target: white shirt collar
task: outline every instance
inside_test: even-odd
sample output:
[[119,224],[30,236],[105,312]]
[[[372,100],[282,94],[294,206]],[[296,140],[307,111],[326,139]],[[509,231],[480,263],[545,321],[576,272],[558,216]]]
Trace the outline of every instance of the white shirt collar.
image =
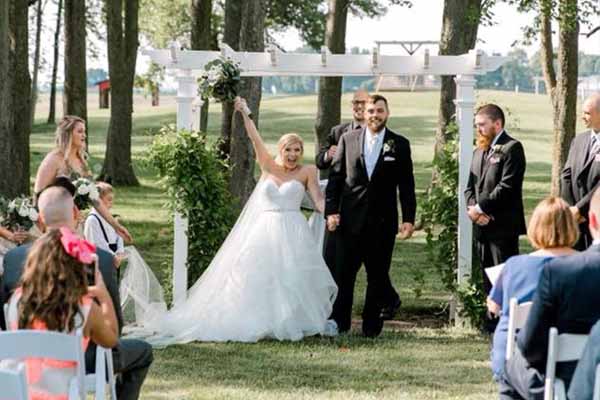
[[[384,127],[378,134],[377,132],[376,141],[376,142],[380,142],[379,143],[383,141],[383,137],[385,136],[385,132],[386,128]],[[367,139],[373,136],[373,134],[368,127],[366,127],[366,131]]]
[[592,139],[593,138],[599,138],[600,136],[600,131],[595,131],[594,129],[590,129]]
[[592,246],[600,245],[600,238],[598,239],[594,239],[592,243]]
[[496,135],[492,142],[490,146],[490,148],[494,146],[497,142],[501,135],[505,132],[503,128],[503,130],[501,132]]

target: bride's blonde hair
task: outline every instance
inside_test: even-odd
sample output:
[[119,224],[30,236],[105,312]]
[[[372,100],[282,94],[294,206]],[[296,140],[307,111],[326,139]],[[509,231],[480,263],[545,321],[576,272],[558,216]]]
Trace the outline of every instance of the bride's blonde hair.
[[[77,123],[82,123],[85,127],[85,120],[77,116],[65,115],[57,125],[57,128],[55,134],[55,147],[63,156],[65,162],[68,166],[68,158],[71,150],[73,139],[73,132]],[[78,153],[78,155],[84,163],[87,161],[87,155],[84,149],[81,149]]]
[[[281,161],[281,154],[284,149],[288,146],[295,144],[299,144],[301,149],[301,155],[304,151],[304,143],[302,138],[298,134],[294,133],[287,133],[280,137],[277,144],[278,152],[276,159],[277,161]],[[301,162],[301,158],[300,160],[299,164]]]

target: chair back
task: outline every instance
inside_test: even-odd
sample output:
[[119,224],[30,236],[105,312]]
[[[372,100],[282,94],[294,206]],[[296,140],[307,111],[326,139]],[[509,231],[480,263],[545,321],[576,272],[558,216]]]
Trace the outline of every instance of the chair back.
[[15,330],[17,331],[0,332],[0,360],[9,359],[21,359],[29,357],[34,358],[47,358],[62,361],[71,361],[77,363],[76,373],[77,389],[81,399],[85,399],[84,381],[85,383],[85,364],[84,355],[82,347],[82,337],[80,333],[73,335],[49,331],[29,330]]
[[507,338],[507,342],[505,359],[509,360],[514,353],[515,347],[517,330],[522,328],[525,324],[532,305],[531,301],[518,304],[517,299],[513,297],[510,299],[509,308],[509,316]]
[[4,317],[5,321],[5,326],[7,330],[9,329],[8,316],[9,305],[10,304],[6,303],[3,305]]
[[599,363],[596,367],[595,374],[594,385],[593,400],[600,400],[600,365]]
[[24,364],[20,364],[17,370],[12,370],[0,369],[0,392],[0,400],[29,400],[28,390]]
[[553,327],[549,329],[549,339],[545,381],[544,400],[554,400],[556,388],[558,385],[560,390],[556,390],[558,398],[566,398],[564,384],[560,379],[556,378],[556,363],[561,362],[578,361],[581,356],[589,335],[563,333],[559,335],[557,328]]

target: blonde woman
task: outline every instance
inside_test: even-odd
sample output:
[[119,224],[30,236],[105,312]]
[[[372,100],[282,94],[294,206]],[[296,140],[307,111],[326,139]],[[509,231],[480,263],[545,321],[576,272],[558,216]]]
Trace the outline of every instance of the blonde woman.
[[[73,180],[79,177],[84,177],[92,180],[92,175],[87,163],[85,149],[86,129],[84,120],[75,116],[64,116],[57,126],[55,137],[55,147],[43,160],[38,169],[34,186],[34,191],[36,195],[51,184],[52,184],[57,177],[65,176]],[[94,206],[98,212],[115,230],[119,235],[127,241],[133,240],[127,229],[120,224],[117,220],[113,218],[109,211],[102,203],[97,201]]]
[[537,250],[527,255],[513,256],[507,260],[500,276],[494,285],[487,300],[488,311],[501,316],[494,334],[492,352],[492,369],[495,380],[500,379],[504,369],[509,313],[509,303],[511,298],[515,297],[519,303],[531,301],[535,293],[541,272],[545,264],[553,258],[576,253],[572,248],[578,238],[578,226],[566,202],[558,197],[548,197],[539,203],[535,208],[529,223],[527,233],[530,243]]
[[268,151],[253,122],[245,111],[244,100],[238,99],[235,103],[236,111],[242,114],[247,134],[253,144],[262,175],[237,222],[206,271],[188,292],[188,299],[151,324],[150,330],[161,334],[150,339],[152,343],[161,345],[194,341],[230,341],[253,342],[266,338],[281,340],[299,340],[306,336],[327,333],[326,326],[337,291],[335,283],[321,255],[320,249],[299,207],[307,190],[319,210],[323,210],[323,197],[319,189],[316,167],[302,164],[303,140],[296,134],[284,134],[278,142],[278,153],[275,158]]

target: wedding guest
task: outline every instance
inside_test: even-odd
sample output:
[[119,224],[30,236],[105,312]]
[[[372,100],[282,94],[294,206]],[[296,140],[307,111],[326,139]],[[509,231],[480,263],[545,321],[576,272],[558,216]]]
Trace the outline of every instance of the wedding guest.
[[[87,275],[89,265],[94,265],[94,246],[79,239],[67,228],[51,229],[34,243],[28,255],[24,272],[18,287],[9,302],[8,323],[9,330],[28,329],[47,331],[55,331],[71,334],[82,333],[84,339],[82,345],[85,351],[91,341],[108,348],[116,347],[118,340],[118,327],[113,304],[97,268],[94,269],[94,284],[90,287]],[[69,380],[76,375],[76,363],[58,363],[50,359],[35,359],[29,358],[25,360],[27,367],[27,376],[30,398],[36,400],[67,397],[69,392]]]
[[[525,156],[522,144],[507,133],[505,129],[505,117],[501,108],[494,104],[486,104],[478,109],[475,118],[475,124],[477,131],[477,147],[474,151],[465,195],[468,215],[473,222],[473,234],[479,258],[479,262],[483,278],[483,289],[488,295],[492,285],[484,270],[489,267],[503,263],[510,257],[519,253],[519,235],[526,233],[522,194],[522,187],[526,164]],[[488,320],[485,326],[486,331],[492,333],[498,320]]]
[[[57,178],[63,176],[72,179],[83,177],[92,180],[92,175],[87,162],[87,155],[85,151],[85,147],[86,129],[84,120],[75,116],[64,116],[58,124],[55,136],[55,148],[45,156],[37,171],[34,187],[34,191],[37,195]],[[94,206],[98,212],[115,230],[122,237],[128,241],[132,240],[131,236],[125,227],[120,224],[101,203],[95,202]]]
[[[118,269],[125,256],[124,251],[123,239],[118,235],[114,229],[94,207],[90,212],[85,222],[84,233],[85,238],[93,243],[98,247],[114,255],[115,265]],[[99,191],[99,201],[109,212],[112,208],[114,200],[114,189],[110,184],[103,182],[98,182],[96,185]]]
[[[589,334],[591,328],[600,318],[600,291],[597,286],[600,281],[600,191],[597,190],[592,197],[589,212],[589,229],[594,240],[592,246],[584,252],[551,259],[543,267],[526,324],[517,335],[517,344],[514,355],[505,363],[504,372],[499,382],[501,399],[542,398],[544,385],[544,373],[547,362],[549,329],[556,326],[558,333]],[[563,362],[556,365],[556,376],[564,381],[568,388],[577,362]]]
[[592,329],[581,357],[577,364],[568,393],[568,400],[592,400],[594,388],[596,384],[596,369],[600,362],[600,322],[597,322]]
[[[150,345],[142,340],[130,339],[119,339],[118,345],[113,349],[114,371],[121,374],[117,382],[117,395],[120,400],[130,400],[138,398],[144,379],[153,360],[152,349]],[[67,228],[74,232],[78,223],[79,211],[74,203],[73,197],[75,189],[68,179],[57,179],[53,185],[43,190],[38,199],[39,215],[40,220],[47,229]],[[118,332],[122,331],[123,321],[117,278],[112,254],[98,248],[94,250],[99,260],[99,269],[111,298],[117,320]],[[32,245],[24,245],[16,248],[7,253],[4,263],[5,277],[4,287],[6,292],[11,292],[21,277],[25,260]],[[95,344],[91,343],[85,354],[87,372],[94,373],[96,352]]]
[[[17,230],[16,231],[12,231],[4,227],[0,226],[0,306],[6,301],[3,286],[3,260],[6,253],[17,246],[23,243],[28,238],[28,234],[26,232]],[[6,329],[3,309],[0,308],[0,329]]]
[[506,352],[509,314],[509,303],[511,298],[516,298],[519,304],[530,301],[533,297],[537,287],[541,271],[548,261],[558,256],[570,255],[576,252],[571,248],[576,241],[578,236],[577,224],[572,215],[566,202],[559,197],[548,197],[537,205],[531,217],[527,232],[529,240],[535,251],[527,255],[514,256],[508,259],[497,281],[492,288],[487,303],[489,312],[501,316],[494,334],[491,355],[491,363],[494,379],[498,381],[503,371]]
[[589,231],[587,218],[591,196],[600,181],[600,93],[595,93],[586,99],[583,105],[583,114],[582,119],[588,130],[575,136],[571,143],[569,153],[561,175],[561,195],[571,206],[571,211],[579,224],[580,236],[575,248],[583,251],[591,245],[593,239]]

